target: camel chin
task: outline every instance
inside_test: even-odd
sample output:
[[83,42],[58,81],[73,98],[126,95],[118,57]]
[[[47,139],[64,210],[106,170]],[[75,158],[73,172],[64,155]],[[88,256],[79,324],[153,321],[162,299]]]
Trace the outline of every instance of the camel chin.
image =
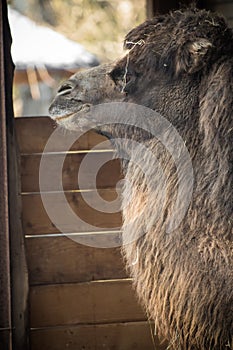
[[86,131],[95,127],[94,122],[90,116],[91,104],[86,103],[79,106],[77,106],[76,110],[70,111],[66,111],[66,113],[62,113],[65,111],[63,109],[57,110],[57,108],[50,107],[49,113],[51,118],[56,122],[56,124],[66,129],[76,131],[74,130]]

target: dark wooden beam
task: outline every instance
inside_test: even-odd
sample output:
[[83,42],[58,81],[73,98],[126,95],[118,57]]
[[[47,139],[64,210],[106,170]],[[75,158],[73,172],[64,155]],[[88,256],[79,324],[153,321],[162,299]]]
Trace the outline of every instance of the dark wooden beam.
[[[169,11],[178,9],[182,6],[186,6],[194,2],[193,0],[147,0],[147,18],[150,18],[154,16],[159,13],[161,14],[168,13]],[[201,0],[197,0],[196,3],[198,7],[203,7],[203,1]]]
[[4,6],[2,1],[0,11],[0,43],[1,41],[0,50],[0,82],[1,86],[0,93],[0,349],[7,350],[11,348],[11,332],[12,328],[11,315],[11,303],[10,280],[10,242],[9,237],[8,204],[8,187],[7,164],[7,140],[6,117],[6,104],[5,102],[6,98],[4,86],[5,86],[5,67],[4,63],[5,51],[3,45],[2,46],[4,35]]
[[1,336],[1,328],[0,331],[0,346],[1,350],[26,350],[28,345],[27,330],[27,309],[28,287],[26,262],[24,248],[24,240],[21,219],[19,159],[15,134],[12,95],[13,72],[14,68],[12,61],[10,52],[11,44],[11,38],[7,14],[7,7],[6,0],[1,0],[0,11],[0,48],[1,58],[0,79],[1,83],[0,98],[0,184],[0,289],[0,327],[5,328]]

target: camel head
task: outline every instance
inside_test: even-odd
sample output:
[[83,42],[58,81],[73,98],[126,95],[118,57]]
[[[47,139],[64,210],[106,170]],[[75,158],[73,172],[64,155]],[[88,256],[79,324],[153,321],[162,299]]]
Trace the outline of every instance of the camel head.
[[115,62],[98,66],[94,68],[76,73],[61,85],[54,100],[51,105],[49,111],[51,117],[66,128],[73,128],[91,124],[91,118],[87,114],[92,106],[102,103],[116,101],[133,102],[150,108],[160,113],[175,125],[179,126],[188,119],[191,124],[195,124],[198,115],[201,85],[218,61],[222,61],[226,57],[232,55],[233,49],[232,31],[228,28],[223,18],[203,10],[190,9],[186,10],[173,12],[167,15],[158,16],[145,22],[132,30],[126,35],[124,46],[128,51],[124,57]]

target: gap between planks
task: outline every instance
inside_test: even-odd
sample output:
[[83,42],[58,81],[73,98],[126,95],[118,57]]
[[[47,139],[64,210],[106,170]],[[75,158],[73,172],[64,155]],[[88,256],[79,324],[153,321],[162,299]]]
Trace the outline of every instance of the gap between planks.
[[148,320],[148,319],[145,318],[141,320],[132,320],[117,322],[107,322],[109,321],[98,323],[84,323],[86,324],[80,323],[67,325],[63,325],[53,326],[29,328],[29,330],[34,332],[38,331],[49,330],[61,330],[69,328],[83,327],[88,326],[102,326],[100,325],[107,326],[112,326],[119,325],[123,326],[141,324],[139,323],[144,324],[152,325],[154,324],[153,321]]
[[34,284],[30,285],[30,287],[35,288],[39,287],[40,288],[47,287],[64,286],[71,286],[71,285],[75,286],[92,285],[104,284],[121,283],[127,282],[132,283],[133,281],[133,279],[129,277],[125,278],[121,278],[105,279],[94,280],[90,281],[80,282],[68,282],[60,283],[62,282],[52,283],[46,283]]
[[68,233],[63,233],[45,234],[27,235],[25,235],[25,238],[29,239],[38,238],[48,238],[63,237],[76,236],[96,235],[106,234],[110,235],[110,234],[114,235],[115,234],[122,234],[122,232],[121,230],[117,230],[115,231],[94,231],[86,232]]

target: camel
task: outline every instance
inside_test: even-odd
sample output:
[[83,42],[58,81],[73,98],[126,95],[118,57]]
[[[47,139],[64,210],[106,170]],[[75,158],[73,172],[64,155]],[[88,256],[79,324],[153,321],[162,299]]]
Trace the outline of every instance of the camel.
[[[115,144],[116,149],[124,148],[129,158],[121,163],[126,177],[130,182],[130,189],[127,181],[122,193],[123,231],[123,243],[122,252],[136,292],[150,319],[154,321],[157,333],[169,341],[169,349],[180,350],[221,350],[233,349],[233,231],[232,227],[233,209],[233,54],[233,33],[221,16],[207,11],[189,8],[157,16],[132,29],[126,36],[124,46],[127,50],[126,55],[115,62],[102,65],[74,75],[61,86],[49,110],[51,118],[67,129],[77,129],[90,124],[92,108],[103,103],[133,103],[150,109],[163,116],[177,131],[182,138],[187,149],[192,163],[194,181],[190,203],[184,217],[178,225],[168,232],[167,227],[176,199],[179,187],[174,161],[166,148],[153,134],[140,128],[112,123],[96,127],[96,132],[106,135],[109,139],[124,138],[140,143],[159,160],[167,185],[163,206],[158,211],[160,196],[159,190],[153,184],[158,183],[157,166],[152,162],[147,160],[147,152],[127,145]],[[137,164],[137,159],[145,159],[148,172],[146,177]],[[157,120],[146,116],[141,116],[149,126]],[[127,241],[127,237],[134,237],[131,241]],[[129,191],[131,200],[128,204]]]

